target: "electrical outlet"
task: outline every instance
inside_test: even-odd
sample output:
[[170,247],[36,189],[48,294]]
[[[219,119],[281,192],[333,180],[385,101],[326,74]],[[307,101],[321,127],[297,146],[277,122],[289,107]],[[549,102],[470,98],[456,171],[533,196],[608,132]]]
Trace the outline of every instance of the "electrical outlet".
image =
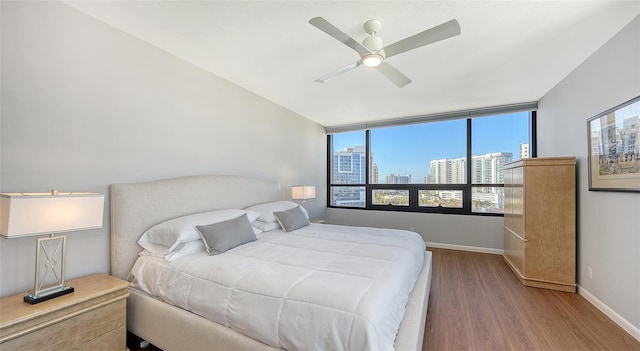
[[414,227],[409,227],[409,231],[415,231]]
[[587,267],[587,275],[589,280],[592,280],[593,278],[593,272],[591,267]]

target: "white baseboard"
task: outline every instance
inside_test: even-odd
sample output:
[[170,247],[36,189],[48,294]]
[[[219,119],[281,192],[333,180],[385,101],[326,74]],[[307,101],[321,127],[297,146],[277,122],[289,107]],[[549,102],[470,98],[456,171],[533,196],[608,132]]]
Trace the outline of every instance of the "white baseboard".
[[430,247],[436,248],[456,250],[462,251],[466,251],[484,253],[494,254],[501,255],[504,253],[504,250],[500,249],[480,247],[468,246],[449,244],[437,243],[429,242],[425,242],[427,249]]
[[640,329],[635,326],[621,316],[616,312],[585,289],[579,285],[577,285],[577,292],[612,320],[618,325],[630,334],[636,339],[640,342]]

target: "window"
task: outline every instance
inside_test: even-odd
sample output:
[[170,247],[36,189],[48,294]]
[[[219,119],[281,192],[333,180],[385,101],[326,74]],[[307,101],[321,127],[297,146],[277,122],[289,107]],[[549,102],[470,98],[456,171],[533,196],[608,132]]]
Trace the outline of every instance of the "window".
[[391,189],[386,189],[384,190],[376,189],[372,191],[373,192],[372,201],[374,205],[386,205],[405,206],[409,205],[409,190]]
[[[329,169],[331,173],[330,178],[332,186],[329,192],[330,196],[329,205],[337,207],[347,207],[364,208],[366,205],[366,173],[367,167],[365,146],[366,144],[365,135],[365,131],[352,132],[335,134],[330,139],[329,146],[331,163]],[[343,186],[345,185],[361,185],[359,186]]]
[[365,133],[364,132],[353,132],[340,134],[336,134],[332,139],[334,150],[331,157],[331,175],[330,179],[332,184],[365,184],[366,172]]
[[528,157],[535,157],[535,111],[530,111],[488,114],[484,110],[482,116],[474,116],[473,111],[455,118],[448,116],[446,120],[425,120],[403,125],[389,125],[371,126],[362,130],[345,132],[328,132],[329,207],[336,207],[444,213],[502,215],[504,208],[503,166],[507,163]]
[[503,168],[505,164],[524,158],[529,158],[529,113],[525,112],[516,113],[478,118],[472,120],[472,171],[472,211],[483,213],[504,213],[504,188],[495,186],[504,184]]
[[366,195],[365,197],[366,187],[340,186],[331,187],[330,195],[331,197],[330,206],[339,207],[360,207],[364,208],[366,204]]
[[458,208],[462,208],[463,191],[459,190],[419,190],[418,194],[419,200],[419,206],[424,207],[439,207]]
[[466,184],[466,165],[464,161],[466,152],[466,120],[454,120],[384,128],[372,129],[370,133],[371,157],[371,184]]

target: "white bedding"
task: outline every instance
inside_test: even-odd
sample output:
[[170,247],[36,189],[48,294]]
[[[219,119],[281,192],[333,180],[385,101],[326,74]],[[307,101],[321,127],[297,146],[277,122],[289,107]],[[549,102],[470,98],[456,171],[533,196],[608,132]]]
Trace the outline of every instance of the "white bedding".
[[199,253],[168,262],[157,257],[141,256],[131,271],[130,280],[133,286],[169,303],[190,311],[270,345],[291,350],[391,350],[411,291],[423,263],[425,246],[422,238],[416,233],[398,230],[338,226],[323,224],[313,224],[287,234],[279,230],[260,234],[257,241],[243,245],[216,256]]

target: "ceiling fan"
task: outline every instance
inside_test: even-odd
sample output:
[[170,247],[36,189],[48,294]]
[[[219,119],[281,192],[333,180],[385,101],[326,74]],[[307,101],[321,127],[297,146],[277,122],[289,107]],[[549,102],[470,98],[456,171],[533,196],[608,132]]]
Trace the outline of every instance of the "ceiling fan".
[[397,86],[401,89],[412,81],[385,60],[391,57],[435,42],[459,35],[461,33],[459,23],[454,19],[389,45],[383,47],[383,40],[376,35],[381,29],[381,21],[377,19],[371,19],[365,22],[364,31],[370,35],[361,44],[353,39],[322,17],[313,17],[309,23],[357,52],[360,56],[360,60],[343,67],[334,72],[320,78],[315,81],[323,83],[339,75],[348,72],[362,65],[376,69]]

